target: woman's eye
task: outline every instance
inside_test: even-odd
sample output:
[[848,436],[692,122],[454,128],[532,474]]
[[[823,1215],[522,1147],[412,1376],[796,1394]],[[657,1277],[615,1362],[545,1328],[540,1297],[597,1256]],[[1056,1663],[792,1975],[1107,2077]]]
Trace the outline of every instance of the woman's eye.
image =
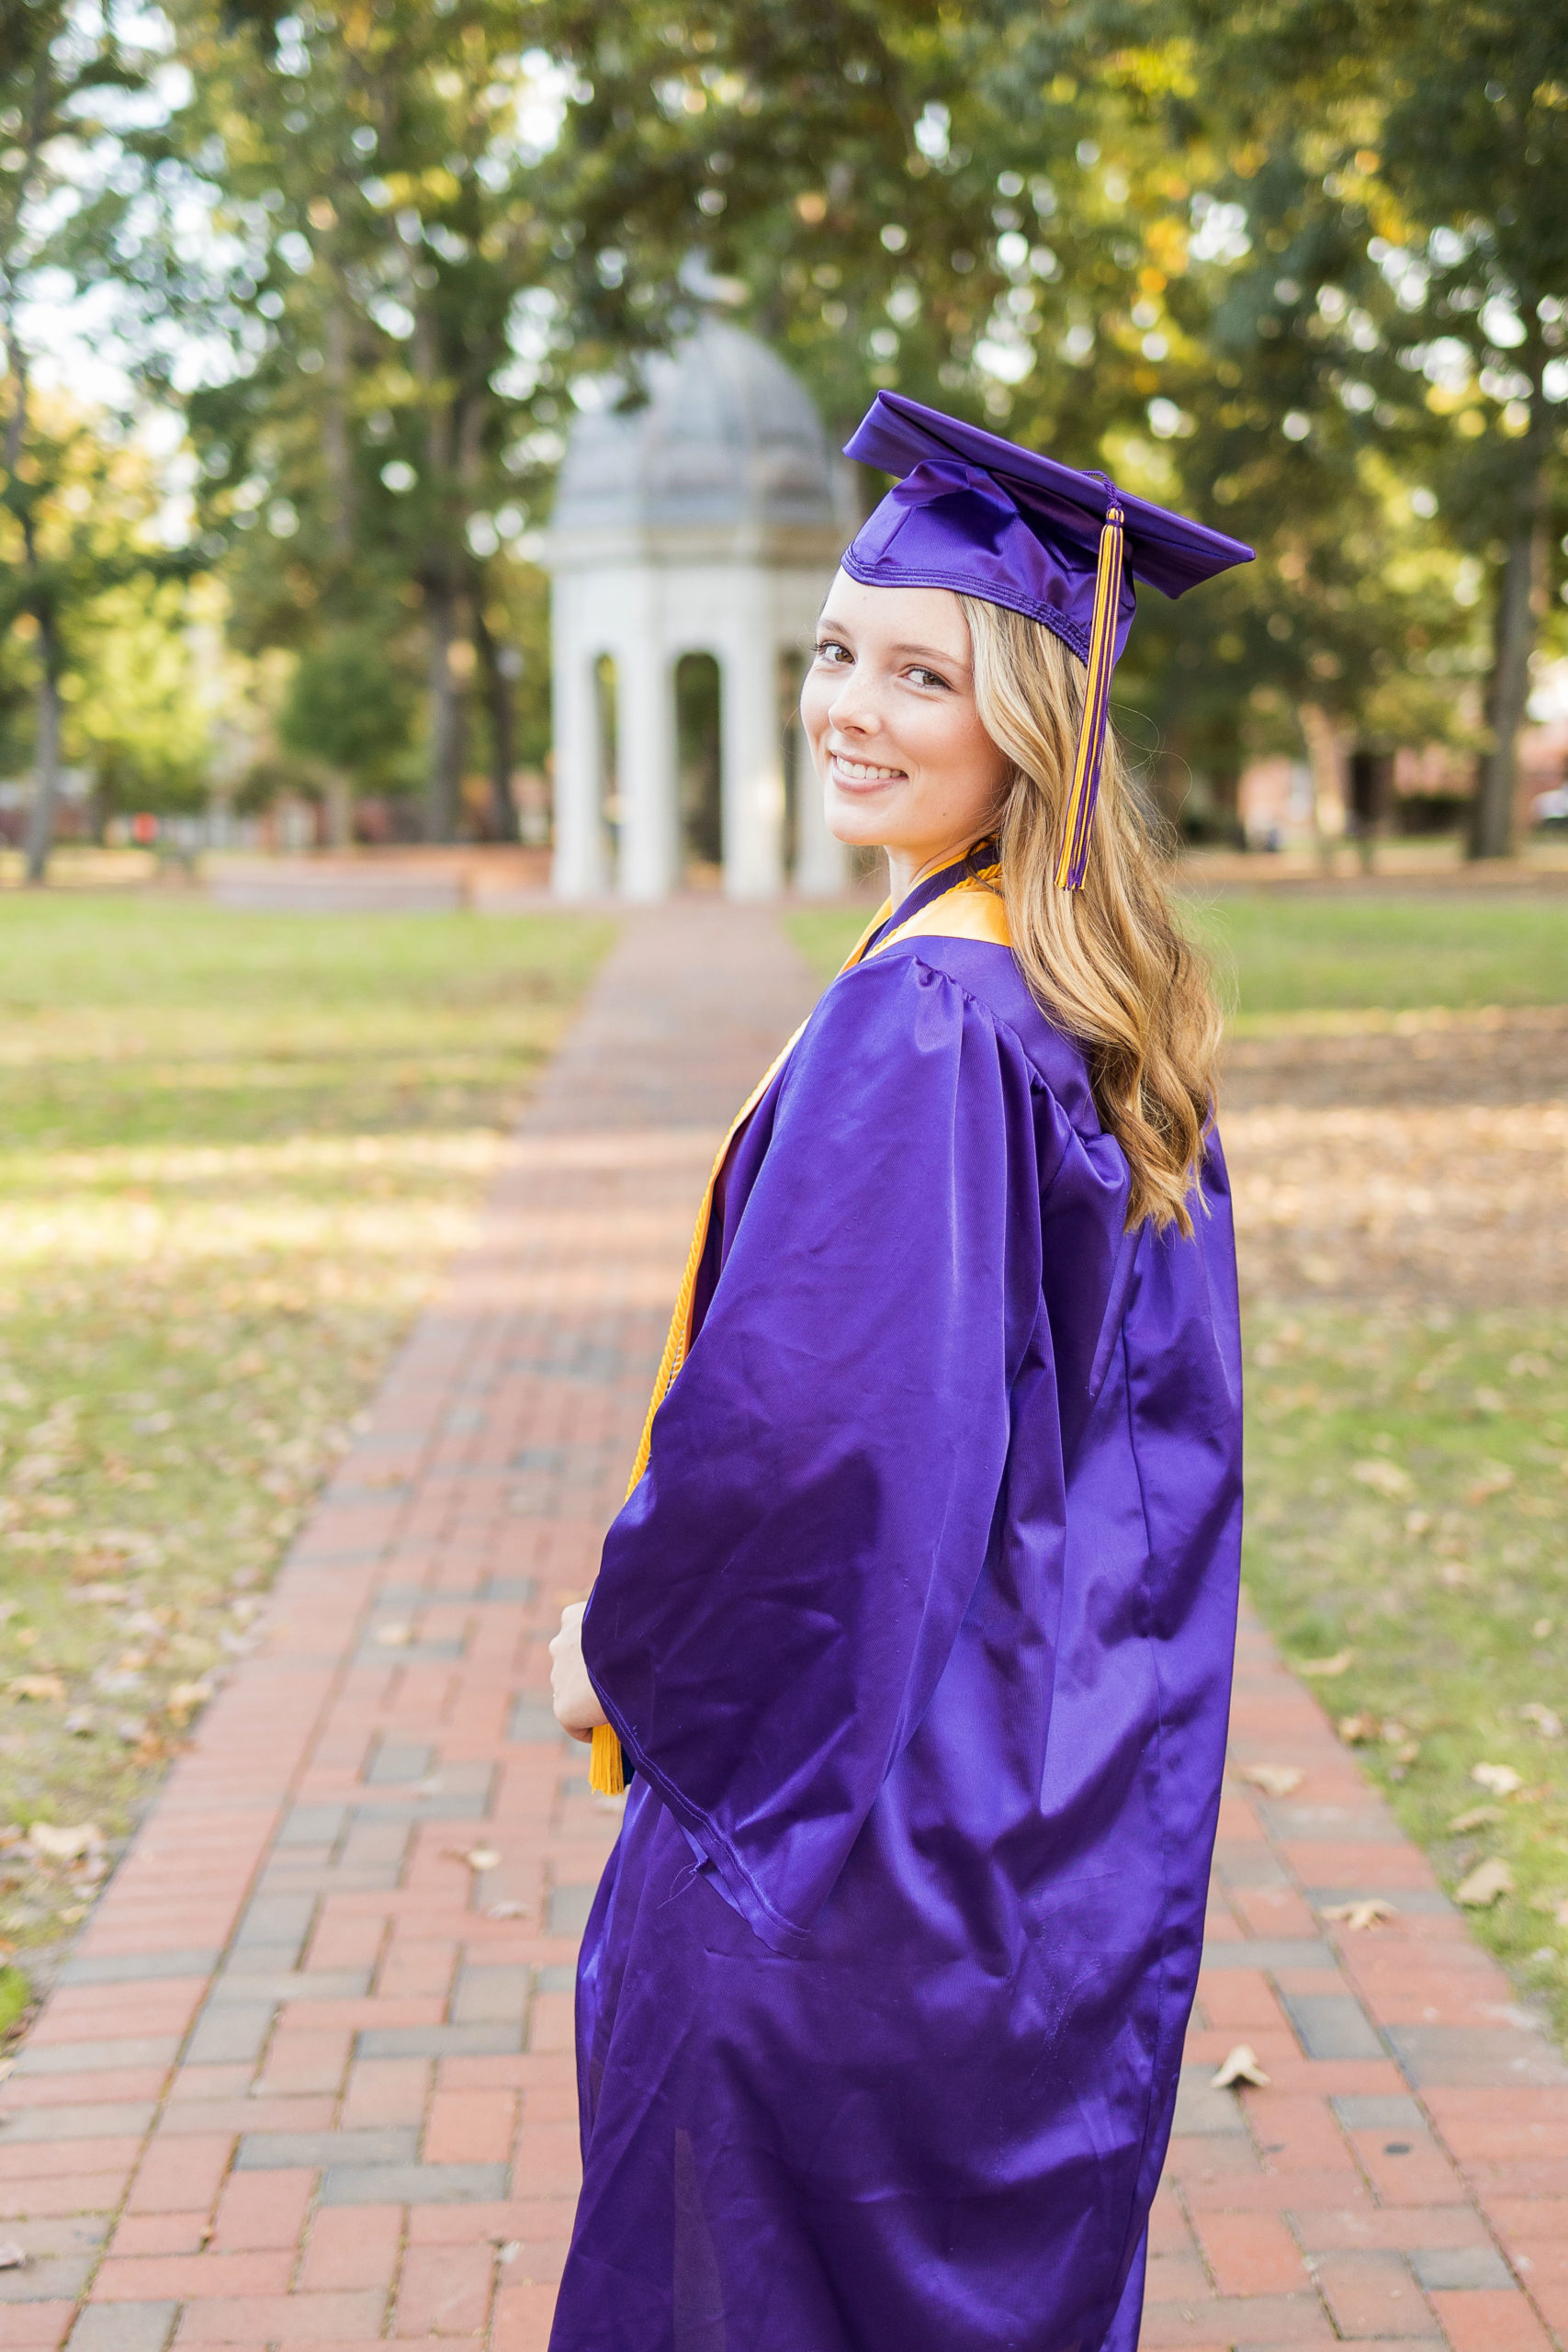
[[945,688],[948,683],[941,674],[922,666],[915,666],[908,674],[917,685]]
[[816,650],[818,659],[831,662],[847,661],[851,659],[848,650],[840,642],[834,640],[824,640],[818,643]]

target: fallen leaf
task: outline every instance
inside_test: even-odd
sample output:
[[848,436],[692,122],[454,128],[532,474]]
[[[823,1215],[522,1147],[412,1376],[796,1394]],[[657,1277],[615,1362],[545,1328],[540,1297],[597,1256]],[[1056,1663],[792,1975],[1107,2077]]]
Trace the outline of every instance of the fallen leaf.
[[1352,1649],[1345,1649],[1327,1657],[1296,1662],[1296,1672],[1308,1679],[1336,1679],[1348,1670],[1354,1661],[1357,1653]]
[[1414,1483],[1408,1473],[1384,1456],[1374,1456],[1354,1463],[1351,1474],[1356,1480],[1389,1500],[1404,1500],[1414,1492]]
[[384,1624],[376,1629],[373,1638],[380,1645],[391,1647],[407,1646],[416,1639],[412,1624],[400,1621]]
[[1455,1901],[1466,1907],[1485,1908],[1513,1891],[1516,1883],[1513,1872],[1506,1863],[1496,1858],[1477,1865],[1455,1890]]
[[1270,2078],[1261,2067],[1251,2046],[1242,2042],[1232,2049],[1212,2079],[1211,2087],[1222,2090],[1242,2083],[1259,2087],[1269,2086]]
[[1533,1722],[1544,1740],[1554,1741],[1562,1737],[1563,1727],[1560,1717],[1552,1708],[1541,1702],[1533,1702],[1523,1704],[1519,1711],[1522,1719]]
[[40,1673],[15,1678],[6,1685],[6,1695],[20,1700],[63,1702],[66,1696],[65,1686],[59,1677]]
[[212,1685],[204,1681],[178,1683],[171,1689],[165,1702],[165,1711],[174,1725],[182,1728],[187,1724],[192,1714],[212,1697]]
[[1531,1629],[1532,1640],[1542,1642],[1550,1638],[1553,1630],[1553,1621],[1548,1617],[1541,1617],[1533,1622]]
[[96,1718],[91,1708],[78,1708],[68,1713],[64,1719],[63,1728],[68,1735],[78,1737],[87,1737],[92,1736],[96,1728]]
[[504,1901],[490,1906],[487,1915],[490,1918],[497,1920],[513,1919],[528,1916],[528,1907],[522,1903],[515,1901]]
[[1260,1763],[1244,1767],[1238,1776],[1243,1781],[1259,1789],[1271,1798],[1280,1799],[1291,1794],[1303,1784],[1307,1775],[1302,1768],[1277,1764]]
[[1467,1505],[1477,1506],[1495,1495],[1507,1490],[1514,1483],[1514,1473],[1504,1464],[1490,1463],[1483,1466],[1483,1474],[1464,1493],[1463,1500]]
[[497,2260],[502,2264],[510,2265],[515,2261],[522,2250],[522,2241],[509,2240],[504,2242],[494,2242],[496,2245]]
[[1478,1386],[1473,1392],[1473,1403],[1478,1410],[1488,1415],[1501,1414],[1506,1410],[1508,1401],[1499,1390],[1487,1386]]
[[1486,1789],[1497,1797],[1506,1797],[1517,1792],[1523,1785],[1522,1776],[1513,1768],[1506,1765],[1483,1762],[1472,1768],[1470,1776],[1473,1782]]
[[14,2244],[0,2244],[0,2270],[14,2269],[25,2267],[29,2257],[25,2249]]
[[1355,1745],[1366,1743],[1377,1739],[1380,1734],[1380,1726],[1377,1719],[1369,1713],[1362,1713],[1347,1715],[1339,1719],[1337,1725],[1338,1736],[1345,1744]]
[[89,1823],[70,1826],[51,1825],[40,1820],[33,1823],[28,1834],[28,1842],[37,1853],[52,1861],[70,1862],[101,1849],[104,1843],[103,1834],[96,1824]]
[[87,1916],[88,1905],[78,1903],[62,1907],[57,1915],[62,1923],[69,1925],[76,1924]]
[[478,1847],[468,1850],[453,1849],[454,1857],[466,1862],[469,1868],[477,1872],[490,1871],[499,1866],[502,1858],[498,1851],[487,1848]]
[[1472,1804],[1462,1814],[1456,1814],[1448,1825],[1457,1837],[1462,1837],[1464,1830],[1481,1830],[1495,1820],[1506,1820],[1506,1815],[1500,1804]]
[[1371,1929],[1384,1920],[1397,1916],[1397,1906],[1380,1898],[1366,1898],[1330,1905],[1325,1908],[1322,1915],[1325,1919],[1344,1924],[1352,1933]]

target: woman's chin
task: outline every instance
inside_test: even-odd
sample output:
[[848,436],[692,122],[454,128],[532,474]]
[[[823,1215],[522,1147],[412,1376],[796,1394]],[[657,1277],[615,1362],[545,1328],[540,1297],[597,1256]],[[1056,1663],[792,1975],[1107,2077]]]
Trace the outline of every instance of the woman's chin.
[[893,820],[891,813],[879,797],[864,799],[830,789],[825,797],[825,820],[829,831],[842,845],[859,847],[885,845],[889,825]]

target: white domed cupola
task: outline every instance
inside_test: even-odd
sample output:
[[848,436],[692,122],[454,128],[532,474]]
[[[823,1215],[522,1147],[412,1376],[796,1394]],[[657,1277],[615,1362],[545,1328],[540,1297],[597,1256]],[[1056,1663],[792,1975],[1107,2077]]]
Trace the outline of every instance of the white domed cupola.
[[840,888],[845,861],[826,829],[792,708],[823,594],[854,525],[848,469],[832,453],[808,393],[778,356],[754,336],[710,317],[679,346],[648,363],[646,401],[637,408],[588,410],[571,425],[544,559],[552,575],[557,892],[574,899],[613,891],[641,899],[713,878],[734,897],[771,897],[787,883],[808,892]]

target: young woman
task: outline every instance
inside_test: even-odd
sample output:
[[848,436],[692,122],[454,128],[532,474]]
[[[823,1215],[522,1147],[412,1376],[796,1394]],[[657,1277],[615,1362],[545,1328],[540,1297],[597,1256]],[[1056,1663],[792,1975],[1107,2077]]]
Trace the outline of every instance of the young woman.
[[849,551],[826,604],[802,714],[836,833],[887,851],[891,901],[736,1125],[705,1204],[631,1496],[610,1533],[588,1611],[568,1611],[554,1647],[558,1716],[631,1792],[582,1947],[577,2025],[585,2178],[551,2345],[565,2352],[1132,2352],[1139,2334],[1146,2215],[1162,2162],[1197,1968],[1224,1747],[1240,1537],[1239,1373],[1229,1197],[1211,1114],[1216,1020],[1201,972],[1173,920],[1104,721],[1110,672],[1133,616],[1132,574],[1176,594],[1248,551],[987,435],[884,393],[849,449],[901,478]]

